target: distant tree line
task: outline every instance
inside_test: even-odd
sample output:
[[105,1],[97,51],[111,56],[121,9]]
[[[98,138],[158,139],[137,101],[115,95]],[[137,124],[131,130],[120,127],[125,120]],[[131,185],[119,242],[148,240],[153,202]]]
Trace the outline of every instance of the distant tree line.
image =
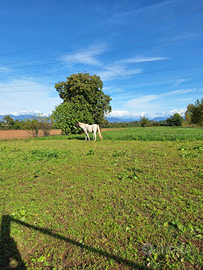
[[144,120],[142,116],[139,121],[123,122],[117,122],[109,123],[106,119],[102,125],[102,128],[120,128],[137,127],[145,127],[162,126],[167,126],[167,122],[165,121],[153,121],[155,120],[150,121],[148,118],[144,117]]
[[172,115],[164,121],[156,121],[152,120],[150,121],[146,116],[140,117],[140,121],[124,122],[119,122],[109,123],[106,119],[101,127],[106,128],[117,128],[138,127],[142,127],[163,126],[203,126],[203,99],[195,101],[195,104],[190,104],[188,105],[185,113],[185,117],[182,116],[178,113],[174,113],[176,114]]
[[[86,108],[82,110],[79,102],[72,104],[69,102],[65,102],[60,105],[53,111],[52,115],[47,117],[42,115],[34,116],[28,119],[22,120],[15,120],[9,115],[4,116],[3,121],[0,121],[0,130],[34,130],[37,137],[39,129],[43,131],[44,135],[49,135],[51,129],[61,129],[66,134],[71,133],[75,133],[74,124],[81,119],[87,120],[91,124],[92,117],[90,112]],[[117,122],[111,123],[106,119],[99,118],[100,123],[102,128],[117,128],[140,127],[167,126],[203,126],[203,99],[195,101],[195,104],[188,104],[184,119],[178,112],[172,115],[164,121],[159,121],[149,120],[146,116],[140,117],[140,121],[124,122]],[[109,106],[109,96],[106,104]],[[94,113],[95,117],[98,114]]]
[[10,116],[8,115],[4,116],[3,121],[0,121],[0,129],[3,130],[30,130],[35,131],[35,136],[39,136],[38,135],[39,130],[42,130],[44,135],[44,136],[49,135],[51,129],[53,129],[54,124],[54,120],[52,116],[44,116],[39,114],[38,116],[33,116],[30,118],[23,120],[15,120]]

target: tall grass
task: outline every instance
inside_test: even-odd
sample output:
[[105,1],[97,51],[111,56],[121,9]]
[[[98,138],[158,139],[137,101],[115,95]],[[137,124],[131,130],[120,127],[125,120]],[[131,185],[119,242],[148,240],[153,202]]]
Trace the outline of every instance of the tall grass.
[[[203,128],[192,128],[170,127],[157,127],[143,128],[139,127],[137,128],[131,128],[120,130],[119,129],[102,132],[102,136],[103,136],[105,140],[121,140],[134,141],[132,140],[141,141],[188,141],[203,140]],[[55,136],[54,139],[66,139],[64,140],[69,139],[84,140],[85,137],[84,134],[78,135],[70,135],[72,134],[65,136]],[[53,139],[53,137],[46,137],[42,138],[37,138],[40,140],[46,140]],[[98,140],[98,135],[97,138]]]

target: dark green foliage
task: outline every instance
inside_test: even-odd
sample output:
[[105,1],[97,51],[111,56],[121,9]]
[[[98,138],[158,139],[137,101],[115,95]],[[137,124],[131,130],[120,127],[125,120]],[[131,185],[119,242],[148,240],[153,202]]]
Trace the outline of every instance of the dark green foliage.
[[[110,99],[111,101],[110,95],[105,95],[102,90],[103,84],[99,76],[94,75],[92,76],[88,73],[79,73],[77,74],[73,74],[69,77],[67,77],[67,82],[60,82],[54,85],[57,91],[58,91],[60,96],[64,101],[64,102],[77,103],[81,104],[81,110],[85,106],[92,115],[94,123],[101,125],[103,123],[105,114],[111,112]],[[80,123],[82,121],[79,119]]]
[[57,158],[59,154],[58,155],[58,151],[50,149],[42,150],[36,149],[32,149],[34,150],[31,150],[30,154],[35,157],[39,159],[53,158]]
[[88,109],[88,103],[84,101],[83,105],[82,105],[78,102],[73,103],[67,101],[56,107],[54,111],[52,113],[53,118],[55,119],[54,128],[61,129],[64,134],[74,133],[78,133],[81,129],[75,129],[75,123],[78,122],[83,122],[89,124],[93,123],[93,118],[91,114]]
[[6,124],[10,125],[14,125],[15,121],[12,119],[14,118],[12,118],[8,115],[6,115],[6,117],[5,115],[3,119]]
[[16,120],[14,122],[14,119],[8,115],[6,115],[5,117],[4,115],[3,121],[0,121],[0,129],[5,130],[21,130],[25,129],[25,121],[21,120],[22,121]]
[[203,99],[199,100],[198,98],[196,102],[194,103],[196,104],[189,104],[187,107],[186,115],[189,120],[191,120],[192,123],[200,125],[203,125]]
[[142,127],[149,126],[150,122],[148,118],[144,116],[142,117],[140,117],[140,123]]
[[166,120],[168,126],[182,126],[183,120],[183,118],[180,114],[176,113],[175,114],[171,116],[171,117]]

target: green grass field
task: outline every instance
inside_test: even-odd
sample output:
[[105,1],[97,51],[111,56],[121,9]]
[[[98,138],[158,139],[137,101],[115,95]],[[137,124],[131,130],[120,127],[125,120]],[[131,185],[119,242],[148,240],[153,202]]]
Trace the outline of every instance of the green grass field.
[[80,135],[62,136],[22,140],[0,141],[0,222],[1,226],[0,243],[0,269],[76,269],[201,269],[203,262],[202,250],[203,230],[203,191],[203,129],[191,128],[163,128],[133,128],[124,130],[106,131],[102,133],[104,140],[95,142],[84,142],[84,134]]

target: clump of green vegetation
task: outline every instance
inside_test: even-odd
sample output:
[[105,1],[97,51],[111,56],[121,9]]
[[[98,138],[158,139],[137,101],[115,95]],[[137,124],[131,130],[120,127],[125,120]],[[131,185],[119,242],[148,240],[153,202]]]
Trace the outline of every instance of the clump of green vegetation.
[[34,149],[30,151],[30,154],[34,157],[41,159],[57,158],[59,156],[59,152],[56,150],[48,149],[42,150],[36,149]]

